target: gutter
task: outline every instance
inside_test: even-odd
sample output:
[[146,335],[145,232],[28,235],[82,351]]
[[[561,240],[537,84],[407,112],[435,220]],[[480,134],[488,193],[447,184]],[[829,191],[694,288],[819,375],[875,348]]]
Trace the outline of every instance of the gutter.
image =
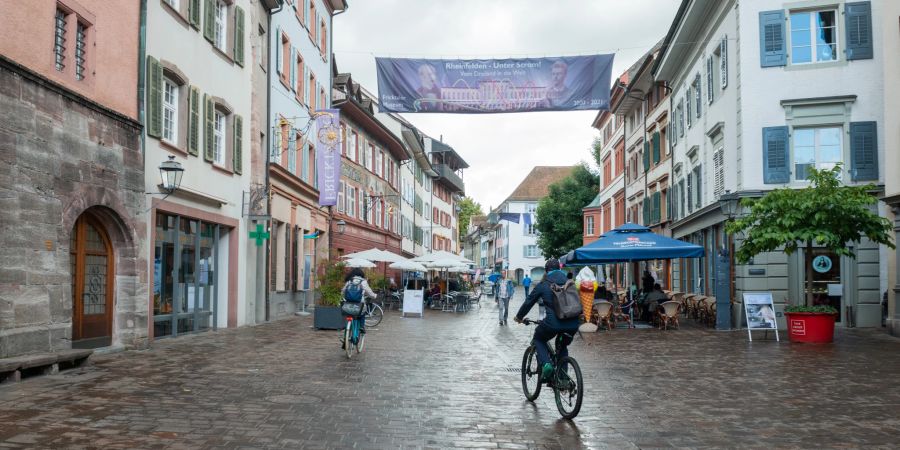
[[138,73],[137,102],[138,120],[142,129],[140,135],[140,143],[142,158],[142,167],[146,170],[146,135],[144,126],[145,122],[145,115],[143,105],[145,96],[146,72],[145,63],[146,65],[146,33],[147,11],[147,0],[141,0],[140,7],[139,30],[138,57]]
[[[271,37],[270,37],[266,39],[267,66],[266,105],[266,111],[265,124],[268,129],[266,147],[266,151],[264,171],[265,176],[266,208],[266,213],[271,217],[272,209],[271,184],[269,172],[270,159],[271,155],[272,131],[273,127],[269,126],[271,115],[272,57]],[[271,284],[269,278],[271,274],[270,262],[271,258],[271,239],[268,239],[265,251],[265,268],[266,274],[265,278],[264,297],[266,316],[265,320],[269,322],[270,308],[270,292],[269,288]],[[278,8],[268,11],[267,20],[267,33],[271,36],[271,31],[272,16],[283,9],[284,3],[281,3]],[[271,228],[272,222],[270,218],[268,228],[270,233],[274,232]]]

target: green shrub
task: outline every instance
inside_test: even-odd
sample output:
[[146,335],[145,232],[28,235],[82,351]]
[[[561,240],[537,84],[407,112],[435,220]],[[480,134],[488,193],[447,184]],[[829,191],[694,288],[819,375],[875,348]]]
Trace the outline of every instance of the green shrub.
[[320,294],[319,304],[322,306],[339,306],[342,300],[341,292],[344,284],[344,264],[341,262],[334,264],[328,261],[323,261],[320,265],[320,273],[324,273],[320,285]]
[[789,305],[785,307],[785,312],[790,313],[819,313],[834,314],[838,314],[838,310],[831,306],[827,305],[817,305],[813,306],[797,305]]

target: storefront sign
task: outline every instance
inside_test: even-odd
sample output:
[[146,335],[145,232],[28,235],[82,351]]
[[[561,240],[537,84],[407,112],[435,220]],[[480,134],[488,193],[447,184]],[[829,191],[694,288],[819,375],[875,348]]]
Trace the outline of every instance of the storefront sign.
[[318,178],[319,204],[323,206],[333,206],[337,204],[340,177],[341,173],[340,133],[339,110],[335,109],[319,110],[316,118],[317,140],[316,162]]
[[767,292],[747,292],[743,294],[743,303],[747,324],[749,340],[752,341],[752,336],[751,331],[762,330],[766,331],[770,330],[774,330],[776,335],[776,340],[780,340],[778,332],[774,304],[771,293]]
[[799,336],[806,336],[805,324],[805,320],[799,320],[793,319],[795,320],[790,320],[790,326],[791,334]]
[[824,255],[819,255],[813,259],[812,265],[815,271],[821,273],[825,273],[832,269],[832,261],[828,256]]
[[609,87],[614,54],[584,56],[488,60],[463,60],[376,58],[380,111],[385,112],[486,113],[580,110],[605,110],[609,108]]

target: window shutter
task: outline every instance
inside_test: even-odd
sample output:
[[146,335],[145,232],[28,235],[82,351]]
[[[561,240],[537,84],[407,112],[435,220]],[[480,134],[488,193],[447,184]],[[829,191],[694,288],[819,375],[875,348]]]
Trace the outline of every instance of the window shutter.
[[649,198],[645,198],[642,204],[643,210],[643,220],[642,224],[646,226],[650,223],[650,200]]
[[188,8],[189,10],[188,15],[190,24],[196,29],[200,29],[201,17],[201,13],[200,0],[189,0]]
[[871,12],[871,2],[865,1],[863,2],[846,2],[845,7],[846,49],[845,49],[847,60],[869,59],[873,59],[872,21]]
[[162,67],[158,60],[148,55],[147,59],[149,94],[146,102],[147,108],[147,134],[153,137],[160,138],[162,127],[162,98],[163,84]]
[[239,7],[235,7],[235,25],[234,48],[234,58],[236,63],[243,66],[244,62],[244,11]]
[[189,126],[188,149],[188,153],[195,156],[199,155],[199,148],[200,106],[200,96],[199,89],[191,85],[190,90],[189,104],[190,102],[189,113]]
[[789,163],[788,129],[785,125],[780,127],[769,127],[763,128],[763,154],[764,184],[781,184],[789,182],[790,178]]
[[214,42],[215,28],[215,4],[214,0],[204,0],[204,22],[203,26],[204,30],[204,37],[211,42]]
[[649,141],[644,142],[642,159],[643,161],[643,170],[645,173],[649,171],[650,163],[650,154]]
[[878,163],[877,140],[876,122],[873,121],[869,122],[850,122],[850,129],[851,176],[851,181],[873,181],[878,180]]
[[678,137],[683,137],[685,129],[684,114],[684,109],[683,107],[684,99],[680,99],[678,109],[678,129],[679,127]]
[[204,160],[212,162],[214,157],[214,144],[213,140],[214,130],[214,104],[212,98],[205,93],[203,97],[204,101],[204,145],[205,143],[204,152]]
[[652,223],[659,223],[661,220],[661,199],[660,192],[658,191],[653,194],[653,212]]
[[[309,81],[309,69],[305,63],[303,66],[304,71],[303,75],[304,83],[305,87]],[[310,104],[309,92],[309,88],[306,88],[302,94],[302,98],[303,98],[306,105]]]
[[723,91],[726,87],[728,82],[728,66],[727,49],[728,39],[726,34],[722,39],[720,45],[720,86]]
[[690,128],[692,125],[692,120],[693,116],[692,112],[693,92],[691,88],[688,88],[685,100],[686,102],[686,106],[687,126]]
[[297,73],[296,66],[296,50],[294,46],[291,46],[289,58],[288,63],[290,71],[290,75],[289,79],[290,81],[289,85],[291,90],[296,91],[297,84],[296,79]]
[[702,84],[701,77],[698,72],[695,77],[695,86],[694,98],[696,110],[695,113],[698,120],[701,116],[702,108]]
[[311,0],[304,0],[303,15],[303,26],[308,28],[309,19],[310,1]]
[[307,142],[303,144],[302,149],[301,162],[302,160],[301,175],[301,179],[308,182],[310,181],[309,178],[310,169],[309,164],[310,164],[309,157],[309,143]]
[[233,172],[237,174],[242,174],[242,125],[243,123],[241,115],[234,115],[234,130],[233,137],[234,135],[233,152]]
[[693,209],[693,172],[687,174],[687,212],[690,213]]
[[660,136],[660,132],[654,132],[652,136],[652,140],[653,162],[654,164],[658,164],[661,159]]
[[282,74],[283,72],[283,64],[282,60],[283,56],[282,54],[281,31],[280,26],[276,27],[275,40],[276,40],[275,47],[275,61],[276,69],[277,73]]
[[707,100],[708,104],[712,104],[714,100],[714,88],[713,90],[714,82],[713,69],[714,65],[712,56],[707,57]]
[[787,62],[787,55],[785,35],[785,14],[783,10],[776,10],[774,11],[763,11],[759,13],[760,33],[760,49],[761,67],[768,67],[785,66]]
[[702,166],[697,166],[694,171],[694,181],[695,183],[694,190],[696,194],[695,203],[696,208],[698,209],[702,207],[702,184],[703,186],[702,177]]

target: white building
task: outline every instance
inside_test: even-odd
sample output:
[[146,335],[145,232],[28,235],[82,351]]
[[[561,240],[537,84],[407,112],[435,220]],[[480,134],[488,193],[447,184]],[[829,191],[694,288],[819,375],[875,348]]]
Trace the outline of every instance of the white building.
[[[895,18],[900,16],[900,2],[886,2],[879,19],[883,23],[881,27],[883,64],[883,79],[888,80],[900,73],[900,33],[895,26]],[[900,151],[885,151],[884,179],[886,201],[891,207],[886,216],[893,221],[895,232],[895,244],[900,241],[900,177],[896,176],[900,171]],[[892,334],[900,335],[900,285],[900,248],[887,254],[888,308],[887,325]],[[892,89],[884,91],[884,124],[900,124],[900,92]],[[884,133],[884,149],[900,149],[900,135],[896,131],[892,133]]]
[[[494,246],[494,263],[491,268],[495,270],[506,270],[510,278],[520,282],[526,274],[536,281],[543,278],[546,258],[537,246],[537,233],[535,211],[540,200],[548,194],[550,185],[558,182],[570,175],[575,166],[536,166],[503,202],[492,211],[489,221],[496,224],[493,238]],[[504,219],[503,214],[512,214],[519,222]],[[486,247],[490,247],[490,238],[484,240]]]
[[[739,303],[743,291],[771,291],[779,309],[786,299],[796,303],[804,301],[803,251],[789,257],[777,252],[758,256],[752,264],[734,266],[734,285],[716,278],[717,264],[728,264],[730,259],[713,257],[724,247],[731,255],[737,242],[723,232],[723,218],[718,201],[729,192],[741,197],[757,197],[774,188],[806,186],[805,174],[808,167],[827,168],[841,162],[846,183],[884,183],[884,131],[897,125],[885,123],[885,49],[882,26],[896,27],[896,23],[878,21],[886,2],[809,1],[795,4],[778,0],[734,1],[684,0],[665,40],[661,56],[653,71],[657,81],[665,81],[672,87],[671,110],[679,132],[671,134],[674,161],[672,177],[678,192],[673,202],[674,222],[671,226],[673,236],[705,246],[707,258],[673,262],[673,289],[715,296],[725,312],[732,297]],[[817,248],[813,252],[831,261],[831,269],[814,275],[815,296],[841,310],[839,325],[876,326],[881,322],[881,294],[887,290],[886,268],[880,262],[885,251],[865,241],[855,249],[857,259],[838,256]],[[740,304],[733,309],[732,325],[741,326]],[[829,297],[828,285],[842,295]]]
[[462,176],[462,170],[470,167],[452,147],[440,141],[426,136],[424,140],[424,148],[429,157],[430,165],[436,175],[433,180],[426,180],[425,187],[430,196],[424,198],[425,202],[424,212],[428,213],[430,204],[431,217],[426,219],[427,232],[430,236],[431,249],[435,251],[448,251],[456,253],[460,252],[458,225],[458,203],[465,194],[465,188]]
[[[187,0],[148,2],[146,27],[147,97],[143,106],[146,122],[145,165],[153,168],[171,157],[182,164],[185,173],[180,188],[170,195],[152,195],[150,201],[150,277],[153,282],[151,297],[150,337],[157,338],[247,324],[246,265],[249,247],[248,224],[242,213],[243,194],[250,187],[249,160],[250,135],[247,121],[251,114],[251,58],[247,23],[250,0],[192,2]],[[148,170],[145,179],[146,192],[160,192],[159,175]]]

